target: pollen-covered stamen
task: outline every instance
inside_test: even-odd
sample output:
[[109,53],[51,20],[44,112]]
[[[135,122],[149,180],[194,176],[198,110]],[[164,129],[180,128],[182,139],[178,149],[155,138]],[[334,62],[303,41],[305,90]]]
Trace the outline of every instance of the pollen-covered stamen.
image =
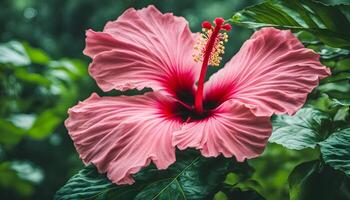
[[[219,66],[222,59],[222,55],[224,54],[224,42],[228,42],[228,36],[226,32],[221,33],[220,30],[230,31],[232,27],[228,24],[222,25],[223,21],[224,22],[222,18],[217,18],[214,22],[216,25],[216,27],[213,27],[210,22],[206,21],[202,23],[202,32],[199,37],[198,36],[194,49],[198,52],[192,56],[196,62],[203,62],[203,60],[206,53],[209,57],[208,64],[212,66]],[[213,40],[210,43],[209,40]]]
[[227,42],[228,37],[227,33],[219,33],[212,50],[209,61],[209,65],[214,66],[219,66],[222,59],[222,55],[223,55],[225,51],[224,42]]
[[201,33],[196,43],[195,48],[198,52],[197,54],[193,55],[195,62],[202,62],[202,66],[198,83],[198,87],[196,92],[195,101],[195,111],[199,114],[203,114],[203,107],[202,103],[203,99],[203,92],[204,82],[208,64],[214,66],[219,66],[222,59],[221,55],[222,56],[224,52],[224,42],[227,42],[228,36],[226,32],[221,33],[222,30],[227,31],[231,31],[231,26],[228,24],[224,24],[225,20],[222,18],[216,18],[214,21],[215,26],[212,26],[211,23],[206,21],[202,23],[203,33]]

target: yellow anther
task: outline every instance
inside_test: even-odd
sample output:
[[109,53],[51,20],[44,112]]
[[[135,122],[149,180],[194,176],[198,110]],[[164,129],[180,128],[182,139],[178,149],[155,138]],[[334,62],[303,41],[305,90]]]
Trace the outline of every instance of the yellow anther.
[[[225,52],[224,42],[228,42],[228,36],[226,32],[224,33],[219,33],[216,39],[209,58],[208,64],[212,66],[219,66],[222,59],[222,56]],[[194,48],[196,52],[193,56],[194,61],[197,62],[203,62],[203,56],[205,55],[206,51],[206,46],[209,39],[212,35],[213,31],[212,29],[207,29],[203,28],[201,33],[197,39]]]

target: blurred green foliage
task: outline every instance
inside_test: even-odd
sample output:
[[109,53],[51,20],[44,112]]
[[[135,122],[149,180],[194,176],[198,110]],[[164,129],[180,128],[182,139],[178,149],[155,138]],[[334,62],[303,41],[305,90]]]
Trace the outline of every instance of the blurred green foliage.
[[[61,173],[66,173],[72,166],[58,161],[67,159],[65,156],[75,155],[70,151],[62,152],[62,158],[58,149],[66,147],[57,147],[64,144],[62,140],[65,136],[55,131],[61,127],[63,131],[62,123],[66,116],[66,110],[80,97],[79,84],[83,84],[87,74],[86,63],[80,60],[64,58],[57,60],[53,60],[46,53],[27,44],[16,41],[9,42],[0,44],[0,75],[1,79],[0,88],[1,93],[0,126],[0,147],[1,153],[0,160],[1,172],[0,191],[11,191],[5,193],[1,196],[7,199],[14,199],[22,197],[35,197],[38,188],[46,186],[53,187],[57,186],[57,182],[48,182],[49,180],[46,173],[49,172],[52,180],[61,179],[62,174],[49,171],[59,168],[67,168]],[[46,189],[48,192],[40,194],[40,197],[50,197],[52,192],[50,189]],[[51,163],[51,159],[56,161]],[[45,166],[40,164],[45,162]]]
[[[229,59],[257,27],[272,25],[268,20],[272,17],[257,19],[265,14],[280,13],[273,18],[280,28],[292,28],[278,15],[289,16],[291,8],[285,2],[295,6],[294,1],[271,1],[259,7],[246,8],[261,1],[218,0],[214,1],[182,1],[168,0],[164,1],[108,0],[104,1],[88,0],[62,1],[58,0],[1,0],[0,5],[0,124],[0,199],[51,199],[56,191],[74,174],[83,166],[63,125],[67,109],[86,97],[93,91],[100,91],[87,73],[88,59],[81,54],[85,44],[85,29],[101,30],[107,21],[116,19],[124,10],[130,7],[140,8],[154,3],[162,12],[173,12],[177,15],[183,16],[188,20],[193,31],[199,31],[202,20],[211,20],[218,16],[230,19],[237,11],[247,8],[250,15],[246,15],[244,10],[235,15],[234,20],[245,20],[250,22],[250,29],[234,26],[230,34],[230,41],[226,47],[225,62]],[[332,195],[334,190],[338,193],[336,199],[350,199],[349,193],[350,181],[341,171],[336,171],[330,166],[348,173],[349,168],[344,167],[350,159],[347,151],[327,150],[341,148],[338,141],[348,141],[349,110],[350,100],[350,57],[348,28],[349,15],[347,7],[338,6],[334,15],[324,15],[330,18],[327,24],[315,24],[311,31],[306,27],[295,28],[295,33],[304,44],[320,54],[322,62],[332,69],[332,76],[322,81],[321,85],[309,96],[307,106],[314,110],[309,114],[323,112],[315,117],[300,115],[303,119],[311,120],[311,128],[297,132],[307,133],[299,136],[312,142],[305,145],[298,144],[300,151],[288,149],[274,143],[270,143],[262,156],[241,164],[235,163],[223,183],[215,190],[216,194],[214,199],[270,199],[274,200],[287,199],[322,199],[326,196],[307,196],[316,188],[319,192],[324,186],[319,184],[328,183],[335,187],[326,194]],[[277,120],[285,117],[276,117],[275,128],[283,123],[284,133],[294,134],[302,128],[292,116],[292,126]],[[326,136],[312,140],[315,130],[327,131]],[[322,115],[328,116],[326,125],[322,126],[316,120]],[[307,20],[298,18],[297,22],[303,21],[308,24],[318,16],[309,16]],[[319,30],[328,26],[337,34],[330,34],[325,30]],[[345,3],[349,1],[330,0],[323,3]],[[285,143],[280,140],[279,144],[289,147],[293,143]],[[298,7],[300,13],[309,11]],[[348,143],[342,143],[345,149],[349,147]],[[341,41],[335,39],[337,35],[341,36]],[[211,68],[209,74],[218,70]],[[315,8],[316,14],[321,8]],[[339,22],[340,13],[344,13]],[[108,94],[120,94],[118,91]],[[275,6],[271,11],[271,3]],[[90,175],[96,175],[92,170]],[[325,140],[329,135],[329,142]],[[317,147],[312,149],[305,147]]]

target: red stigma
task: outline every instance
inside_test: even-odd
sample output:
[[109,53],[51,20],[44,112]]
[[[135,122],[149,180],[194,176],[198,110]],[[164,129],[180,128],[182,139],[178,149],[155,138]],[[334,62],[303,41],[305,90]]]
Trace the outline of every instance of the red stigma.
[[202,28],[209,29],[213,28],[212,27],[211,23],[208,21],[204,21],[202,24]]
[[216,18],[214,21],[214,23],[218,26],[220,26],[226,21],[222,18]]
[[222,26],[222,29],[227,31],[231,31],[232,30],[232,26],[230,24],[226,24]]

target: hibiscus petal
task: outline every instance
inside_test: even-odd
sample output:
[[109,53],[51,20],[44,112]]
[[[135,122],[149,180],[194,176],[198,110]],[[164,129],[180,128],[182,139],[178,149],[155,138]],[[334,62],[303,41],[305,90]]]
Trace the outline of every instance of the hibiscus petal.
[[111,36],[110,34],[102,32],[96,32],[90,29],[86,31],[86,47],[83,52],[86,55],[92,58],[93,58],[97,55],[103,52],[111,51],[119,45],[118,41]]
[[85,54],[94,59],[89,68],[90,73],[97,83],[104,91],[108,91],[112,89],[123,90],[136,88],[141,89],[145,87],[150,87],[155,90],[164,89],[170,93],[179,96],[182,91],[188,91],[192,92],[197,74],[199,73],[200,67],[192,58],[195,39],[195,35],[191,33],[187,22],[184,18],[174,16],[170,13],[163,14],[157,10],[154,6],[150,6],[141,10],[129,9],[122,14],[116,21],[108,22],[105,27],[103,32],[95,32],[88,29],[87,33]]
[[250,109],[243,104],[237,101],[229,100],[224,103],[214,110],[210,117],[205,118],[205,119],[188,123],[182,126],[180,130],[174,132],[173,145],[176,145],[181,150],[190,147],[194,147],[201,150],[201,152],[205,157],[217,156],[221,153],[226,157],[231,157],[234,155],[238,161],[244,161],[244,159],[256,157],[262,153],[272,130],[272,128],[269,117],[258,117],[253,114]]
[[293,114],[305,103],[307,96],[318,84],[320,79],[324,78],[330,75],[330,70],[322,65],[319,61],[319,55],[313,51],[304,47],[290,31],[283,31],[273,28],[264,28],[254,33],[250,40],[246,41],[239,52],[217,73],[213,75],[206,84],[205,99],[208,104],[217,102],[219,104],[229,99],[236,99],[243,103],[253,105],[257,108],[252,111],[257,115],[270,116],[274,113],[279,114],[287,113]]
[[130,97],[125,96],[113,97],[100,97],[96,94],[92,94],[89,98],[75,106],[69,110],[69,118],[64,122],[77,150],[84,163],[93,163],[101,174],[107,172],[108,178],[115,183],[120,184],[132,184],[134,181],[131,175],[136,173],[143,167],[149,165],[151,161],[156,165],[158,169],[165,169],[175,161],[175,150],[172,144],[172,135],[173,131],[179,129],[181,121],[169,118],[162,110],[164,105],[171,105],[172,102],[166,97],[152,92],[145,95],[134,96]]

